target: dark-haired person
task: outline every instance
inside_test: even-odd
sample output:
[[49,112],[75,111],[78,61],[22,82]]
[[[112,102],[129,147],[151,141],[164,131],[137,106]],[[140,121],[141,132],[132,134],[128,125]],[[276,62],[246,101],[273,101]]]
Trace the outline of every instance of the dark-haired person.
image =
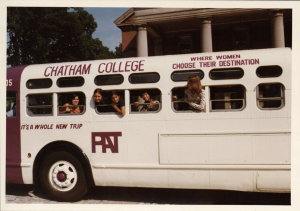
[[[152,98],[147,91],[143,91],[140,96],[141,96],[144,101],[146,101],[143,103],[150,103],[146,105],[143,105],[142,109],[141,107],[141,111],[157,111],[159,108],[159,104],[160,104],[159,100],[159,96]],[[137,109],[140,103],[138,101],[134,103],[134,104]]]
[[114,108],[116,112],[122,116],[126,115],[125,114],[125,103],[124,99],[120,98],[120,94],[119,96],[116,91],[112,91],[111,100],[112,101],[111,106]]
[[72,94],[71,95],[71,103],[67,103],[62,106],[71,106],[69,107],[62,107],[59,111],[59,113],[80,113],[82,112],[79,106],[78,107],[79,101],[79,95],[74,93]]

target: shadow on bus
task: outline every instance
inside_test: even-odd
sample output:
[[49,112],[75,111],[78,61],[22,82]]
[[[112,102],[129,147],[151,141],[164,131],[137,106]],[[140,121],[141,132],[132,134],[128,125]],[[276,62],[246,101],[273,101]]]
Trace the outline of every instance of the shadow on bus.
[[261,193],[218,190],[208,190],[186,189],[173,189],[151,188],[143,188],[121,187],[96,187],[91,189],[84,199],[88,199],[113,201],[117,204],[121,202],[141,203],[150,204],[173,204],[182,205],[189,204],[193,205],[208,204],[224,205],[228,204],[235,205],[290,205],[290,193]]
[[[89,202],[97,204],[161,204],[184,205],[259,205],[290,205],[291,203],[290,199],[291,195],[290,193],[256,193],[233,191],[208,190],[186,189],[173,189],[151,188],[116,187],[93,187],[84,198],[75,204],[82,204],[80,203],[88,204]],[[31,203],[35,201],[41,203],[60,203],[52,200],[39,188],[32,185],[6,184],[6,195],[23,198],[32,198],[26,203]]]

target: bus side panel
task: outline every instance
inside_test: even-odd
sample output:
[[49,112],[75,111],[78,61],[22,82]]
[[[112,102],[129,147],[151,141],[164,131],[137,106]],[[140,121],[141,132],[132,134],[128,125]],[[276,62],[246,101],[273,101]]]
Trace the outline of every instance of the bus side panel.
[[21,167],[21,155],[20,122],[20,81],[21,75],[23,71],[26,66],[19,66],[21,67],[10,68],[7,74],[7,79],[12,81],[11,85],[7,87],[7,91],[13,90],[18,92],[16,101],[17,105],[17,110],[16,117],[6,119],[6,183],[18,183],[23,184],[22,172]]

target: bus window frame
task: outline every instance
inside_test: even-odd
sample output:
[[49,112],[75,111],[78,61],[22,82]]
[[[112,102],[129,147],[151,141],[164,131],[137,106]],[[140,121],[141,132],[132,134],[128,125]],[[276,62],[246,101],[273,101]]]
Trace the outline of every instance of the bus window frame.
[[[52,105],[46,105],[42,106],[44,105],[36,106],[30,106],[28,105],[29,101],[28,97],[30,96],[28,95],[41,95],[44,93],[36,93],[30,94],[29,92],[26,96],[26,114],[31,117],[39,117],[50,116],[54,116],[54,101],[53,103],[54,97],[54,93],[45,93],[47,94],[51,94],[52,96]],[[52,110],[51,114],[34,114],[30,111],[32,114],[29,113],[29,107],[32,108],[52,108]]]
[[[162,93],[160,89],[159,88],[155,88],[151,87],[153,88],[144,88],[139,90],[142,91],[148,91],[149,93],[149,90],[158,90],[160,93],[159,98],[160,102],[159,100],[159,106],[158,110],[154,111],[140,111],[142,110],[136,111],[132,111],[131,107],[134,106],[134,103],[130,103],[129,101],[129,114],[140,114],[155,113],[159,113],[162,109]],[[130,91],[135,90],[137,89],[128,89],[129,93],[129,98],[131,97],[130,92]],[[151,103],[140,103],[139,106],[142,105],[148,105]]]
[[[18,92],[15,90],[7,90],[6,93],[6,104],[7,102],[8,97],[7,99],[7,93],[10,92],[15,92],[15,103],[14,107],[9,110],[10,111],[15,107],[17,107],[18,110],[17,102],[18,96]],[[16,118],[17,116],[17,111],[15,116],[7,116],[6,114],[6,118]],[[8,112],[7,110],[6,113]]]
[[[278,83],[274,82],[275,83],[261,83],[257,85],[255,89],[256,91],[256,101],[257,107],[261,110],[278,110],[282,109],[285,105],[285,99],[284,90],[285,88],[283,84],[282,83]],[[259,85],[263,85],[264,84],[280,84],[280,91],[281,97],[277,97],[261,98],[259,96]],[[263,108],[259,105],[260,101],[261,100],[267,101],[271,101],[280,100],[281,102],[281,106],[276,108]]]
[[[171,109],[172,109],[174,113],[206,113],[206,109],[207,105],[205,103],[205,106],[203,110],[194,109],[184,110],[176,110],[174,107],[174,103],[185,103],[185,101],[174,101],[172,100],[173,96],[173,89],[176,88],[183,88],[187,89],[187,86],[182,86],[184,87],[173,87],[171,90]],[[202,85],[202,89],[205,90],[206,88],[204,87],[207,87]]]
[[[114,113],[114,111],[110,112],[99,112],[97,108],[99,105],[99,107],[101,106],[105,107],[103,106],[107,106],[108,108],[108,106],[112,107],[111,104],[96,105],[95,101],[93,99],[94,103],[93,101],[95,108],[95,112],[99,115],[120,115],[119,113],[115,111]],[[125,91],[126,89],[122,90],[116,90],[119,94],[119,92],[123,92],[123,97],[124,95],[123,99],[125,103],[125,107],[126,106],[125,95]],[[115,89],[110,89],[112,90],[103,90],[103,92],[110,92],[114,90]],[[104,96],[106,95],[101,95]],[[109,99],[108,97],[107,99]]]
[[[212,112],[238,112],[244,110],[246,107],[246,91],[247,93],[246,87],[242,84],[227,84],[223,85],[208,86],[209,88],[209,93],[211,93],[210,87],[223,86],[236,86],[240,85],[244,87],[243,99],[232,99],[227,100],[221,99],[215,100],[211,100],[210,95],[209,96],[209,111]],[[215,102],[217,101],[224,102],[229,101],[227,102],[236,101],[240,101],[242,100],[243,104],[243,106],[241,108],[237,109],[212,109],[212,102],[215,101]]]
[[[79,115],[83,115],[86,111],[86,103],[87,105],[86,98],[87,100],[86,95],[83,91],[74,91],[72,92],[62,92],[56,93],[57,95],[60,94],[67,94],[78,93],[82,93],[84,95],[85,103],[84,105],[77,105],[63,106],[59,106],[58,97],[57,98],[57,116],[68,116]],[[83,108],[82,112],[78,113],[59,113],[59,109],[63,107],[78,107],[76,106],[80,107],[84,107]]]

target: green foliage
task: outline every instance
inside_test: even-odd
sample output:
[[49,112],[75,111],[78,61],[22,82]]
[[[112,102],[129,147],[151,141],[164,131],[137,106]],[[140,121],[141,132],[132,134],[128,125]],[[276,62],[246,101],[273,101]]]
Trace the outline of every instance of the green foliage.
[[108,47],[104,46],[98,38],[95,39],[91,37],[97,26],[94,17],[82,8],[52,8],[46,7],[42,8],[30,7],[8,7],[7,24],[7,28],[10,39],[7,50],[7,65],[13,66],[38,63],[38,64],[47,63],[64,62],[90,60],[105,59],[115,58],[115,52],[109,51]]

